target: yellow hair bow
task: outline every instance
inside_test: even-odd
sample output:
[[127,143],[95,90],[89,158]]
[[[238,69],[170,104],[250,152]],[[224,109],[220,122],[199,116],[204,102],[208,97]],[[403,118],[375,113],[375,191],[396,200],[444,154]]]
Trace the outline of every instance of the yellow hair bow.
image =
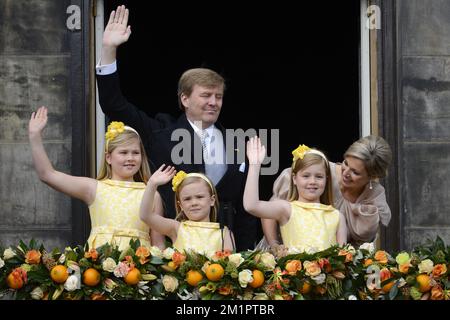
[[173,177],[172,182],[172,190],[176,192],[176,191],[178,187],[186,177],[187,176],[186,172],[185,172],[181,170]]
[[298,161],[296,160],[300,159],[304,160],[303,159],[305,155],[311,148],[310,148],[304,144],[300,145],[293,151],[292,152],[293,158],[293,162]]
[[125,128],[125,126],[123,122],[120,122],[114,121],[110,123],[107,129],[107,131],[105,135],[107,141],[112,140],[113,140],[120,134],[124,132]]

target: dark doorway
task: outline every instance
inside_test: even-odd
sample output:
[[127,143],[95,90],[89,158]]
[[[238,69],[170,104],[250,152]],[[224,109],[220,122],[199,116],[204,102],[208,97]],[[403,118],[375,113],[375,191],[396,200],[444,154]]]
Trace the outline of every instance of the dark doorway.
[[[145,1],[123,1],[105,1],[105,20],[118,4],[125,4],[130,10],[131,37],[127,43],[120,47],[118,54],[118,63],[122,89],[127,98],[150,115],[164,112],[179,116],[176,92],[178,79],[185,70],[195,67],[208,67],[222,74],[228,83],[220,120],[227,128],[280,129],[280,170],[291,165],[291,151],[301,143],[323,150],[332,161],[340,161],[345,149],[359,137],[359,16],[360,0],[340,1],[336,4],[313,1],[296,4],[289,2],[242,4],[226,2],[202,4],[195,2],[184,3],[174,2],[156,3]],[[261,198],[269,199],[276,175],[261,177]]]

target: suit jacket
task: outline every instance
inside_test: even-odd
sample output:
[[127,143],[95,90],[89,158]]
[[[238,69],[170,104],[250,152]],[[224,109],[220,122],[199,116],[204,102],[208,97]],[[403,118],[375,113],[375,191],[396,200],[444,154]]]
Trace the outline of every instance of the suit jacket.
[[[201,154],[198,156],[202,163],[195,164],[194,159],[194,152],[193,143],[197,138],[197,145],[201,146],[200,140],[184,114],[177,119],[167,114],[158,114],[152,118],[132,104],[127,101],[121,92],[118,72],[108,75],[97,75],[97,80],[100,105],[104,113],[113,121],[121,121],[137,130],[141,137],[147,154],[152,171],[156,170],[163,164],[175,166],[178,171],[182,170],[188,173],[193,172],[205,173],[205,168]],[[216,186],[221,207],[218,214],[218,222],[229,227],[234,232],[237,251],[253,249],[261,234],[261,228],[259,220],[244,210],[242,201],[245,184],[246,174],[239,171],[240,164],[234,163],[227,165],[227,170],[225,174]],[[171,158],[172,148],[181,142],[171,140],[173,131],[182,128],[188,131],[192,147],[183,150],[191,150],[190,155],[185,155],[191,161],[175,165]],[[164,203],[166,217],[175,218],[174,193],[171,188],[171,184],[167,184],[158,188]],[[215,126],[222,131],[226,148],[225,130],[220,124],[216,123]],[[245,150],[239,150],[233,147],[235,160],[238,152],[245,152]]]

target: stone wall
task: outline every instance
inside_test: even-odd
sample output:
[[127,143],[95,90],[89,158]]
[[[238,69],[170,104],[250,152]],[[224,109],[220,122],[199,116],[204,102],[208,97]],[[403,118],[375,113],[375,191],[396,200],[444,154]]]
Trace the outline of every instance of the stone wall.
[[72,114],[70,104],[70,87],[69,80],[71,59],[70,48],[70,33],[66,27],[66,10],[71,1],[37,0],[0,0],[0,204],[0,244],[5,245],[16,244],[20,238],[26,241],[35,238],[49,248],[66,246],[72,238],[72,223],[71,198],[53,190],[39,180],[34,170],[28,139],[28,123],[31,113],[43,104],[49,108],[49,121],[44,133],[45,147],[54,166],[58,170],[70,173],[72,165]]
[[401,203],[402,248],[410,248],[428,238],[435,238],[437,234],[448,244],[450,244],[450,18],[450,2],[446,0],[403,0],[398,2],[398,40],[400,71],[399,77],[400,103],[399,107],[400,121],[399,146],[400,150],[399,167]]

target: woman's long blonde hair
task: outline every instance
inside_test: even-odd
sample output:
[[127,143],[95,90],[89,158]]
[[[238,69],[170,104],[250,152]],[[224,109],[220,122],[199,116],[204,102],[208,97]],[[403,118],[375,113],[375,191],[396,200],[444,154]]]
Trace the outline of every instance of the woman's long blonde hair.
[[326,183],[325,188],[323,193],[320,197],[320,203],[327,205],[332,205],[333,203],[332,180],[330,171],[330,167],[328,161],[324,156],[314,153],[307,152],[302,159],[298,158],[292,165],[292,174],[290,178],[290,184],[288,196],[288,201],[295,201],[299,199],[299,194],[296,186],[293,181],[293,177],[300,171],[312,165],[318,164],[322,164],[325,168],[326,178]]
[[107,163],[106,159],[106,155],[111,153],[118,147],[129,144],[131,139],[138,139],[140,147],[142,161],[139,170],[133,177],[135,182],[142,182],[147,183],[147,182],[151,175],[150,166],[149,168],[148,159],[144,147],[141,140],[139,136],[135,131],[129,130],[125,128],[125,130],[113,139],[106,142],[107,150],[103,153],[102,160],[102,164],[98,175],[97,180],[112,179],[112,172],[111,165]]

